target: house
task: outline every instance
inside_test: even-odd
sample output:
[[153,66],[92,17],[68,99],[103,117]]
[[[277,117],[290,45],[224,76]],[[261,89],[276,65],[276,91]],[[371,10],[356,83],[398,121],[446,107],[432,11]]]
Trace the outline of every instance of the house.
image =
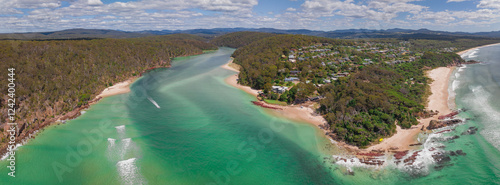
[[333,75],[333,78],[348,77],[349,75],[350,74],[346,72],[344,73],[340,73]]
[[344,77],[348,77],[349,75],[349,73],[347,72],[343,72],[345,73],[338,73],[338,75]]
[[289,78],[285,78],[284,81],[287,82],[300,81],[300,79],[296,77],[287,77]]
[[317,101],[324,98],[324,96],[318,96],[309,98],[308,97],[309,101]]
[[295,56],[293,55],[289,55],[289,57],[287,58],[291,59],[295,59]]
[[296,61],[296,59],[289,59],[289,62],[295,63]]
[[331,80],[325,79],[323,79],[323,82],[326,83],[331,83]]
[[288,90],[288,87],[280,86],[272,86],[272,91],[276,93],[282,94],[283,93],[287,90]]
[[295,76],[301,72],[302,71],[293,70],[295,71],[290,71],[290,74]]

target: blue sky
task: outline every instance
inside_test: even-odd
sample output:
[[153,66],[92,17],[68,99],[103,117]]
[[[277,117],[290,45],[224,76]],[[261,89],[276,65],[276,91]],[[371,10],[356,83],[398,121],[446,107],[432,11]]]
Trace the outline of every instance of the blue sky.
[[395,28],[416,29],[425,28],[433,30],[477,32],[484,31],[500,31],[500,0],[265,0],[118,0],[71,0],[67,1],[55,0],[0,0],[0,32],[26,32],[51,31],[75,28],[102,29],[113,29],[130,31],[176,29],[217,28],[237,27],[260,28],[328,30],[349,29],[388,29]]

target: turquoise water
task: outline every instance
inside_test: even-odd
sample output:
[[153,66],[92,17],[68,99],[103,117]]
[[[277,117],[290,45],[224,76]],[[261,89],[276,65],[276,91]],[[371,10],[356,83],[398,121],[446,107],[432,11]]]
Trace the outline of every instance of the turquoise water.
[[[489,66],[471,65],[459,72],[459,86],[455,87],[457,107],[470,109],[459,116],[473,118],[464,124],[457,126],[455,131],[446,134],[424,135],[420,137],[426,140],[424,148],[440,145],[446,146],[440,151],[463,150],[467,156],[453,156],[443,169],[435,169],[428,153],[423,153],[415,167],[393,166],[374,168],[352,165],[343,165],[332,162],[331,155],[340,151],[324,137],[322,131],[309,124],[296,122],[270,116],[265,110],[252,104],[253,97],[240,90],[225,84],[224,79],[237,73],[220,68],[229,58],[234,49],[221,48],[216,52],[174,60],[172,68],[155,70],[142,77],[131,86],[131,93],[105,98],[90,108],[81,116],[64,124],[48,128],[27,144],[19,148],[16,157],[16,178],[7,177],[8,168],[0,168],[0,184],[491,184],[500,183],[500,155],[498,147],[498,117],[490,117],[500,112],[496,96],[500,95],[498,80],[493,80],[498,73],[492,70],[492,65],[499,66],[500,61],[492,61]],[[489,95],[479,96],[466,90],[472,85],[482,86]],[[472,135],[461,135],[469,126],[478,126],[479,133]],[[459,134],[459,139],[445,142],[439,139]],[[491,106],[491,112],[484,112],[485,104]],[[467,80],[460,79],[469,75],[478,77]],[[7,166],[7,161],[1,161],[0,166]],[[355,175],[349,174],[348,170],[353,170]]]

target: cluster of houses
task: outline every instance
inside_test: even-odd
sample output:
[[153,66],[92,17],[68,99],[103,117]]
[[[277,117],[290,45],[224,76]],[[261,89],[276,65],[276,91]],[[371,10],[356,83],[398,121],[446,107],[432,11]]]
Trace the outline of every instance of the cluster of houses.
[[[367,42],[363,45],[353,46],[337,46],[341,48],[343,47],[348,48],[355,49],[360,52],[364,52],[376,54],[381,54],[385,57],[386,63],[391,64],[398,64],[412,62],[417,58],[423,53],[414,53],[405,46],[408,45],[407,41],[402,41],[399,46],[394,46],[390,43],[375,43]],[[338,63],[351,62],[355,56],[343,57],[339,57],[339,51],[335,51],[336,49],[332,47],[327,43],[322,43],[309,46],[305,46],[301,48],[297,49],[291,49],[289,52],[288,61],[294,63],[298,61],[304,61],[310,59],[320,58],[324,58],[330,56],[338,56],[330,61],[320,63],[324,66],[329,65],[334,65],[334,62]],[[371,58],[366,58],[362,61],[362,65],[369,65],[374,63]],[[304,56],[305,53],[314,53],[315,55]],[[456,48],[444,48],[444,50],[452,50]],[[325,48],[326,45],[330,48]]]

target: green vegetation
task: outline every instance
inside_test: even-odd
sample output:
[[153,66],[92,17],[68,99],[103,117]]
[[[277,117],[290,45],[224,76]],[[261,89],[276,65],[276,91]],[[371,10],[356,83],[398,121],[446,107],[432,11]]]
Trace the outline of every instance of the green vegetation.
[[[169,35],[167,36],[160,36],[126,39],[67,40],[61,41],[0,41],[0,69],[5,70],[9,68],[15,68],[17,122],[21,124],[26,123],[35,126],[41,124],[48,118],[66,113],[76,108],[86,104],[105,88],[111,85],[129,78],[138,75],[146,69],[153,67],[168,67],[172,57],[201,54],[203,50],[212,50],[217,49],[214,45],[207,43],[205,39],[189,35]],[[0,104],[1,120],[5,122],[7,115],[7,98],[3,97]],[[0,77],[0,91],[7,92],[7,71],[3,71]]]
[[340,80],[322,87],[318,91],[325,95],[324,99],[319,102],[321,106],[319,110],[325,117],[329,124],[331,129],[335,134],[336,139],[343,140],[350,144],[361,146],[365,146],[378,139],[378,138],[390,136],[396,131],[395,122],[403,128],[409,128],[413,125],[418,124],[417,119],[420,115],[425,114],[424,105],[425,101],[424,97],[426,93],[428,79],[424,75],[423,70],[424,66],[434,67],[450,65],[454,63],[460,63],[464,62],[459,56],[453,53],[442,53],[438,54],[429,52],[424,55],[422,60],[418,60],[412,63],[407,63],[396,65],[386,65],[388,64],[366,66],[346,80]]
[[230,33],[222,36],[216,37],[210,42],[218,46],[222,46],[234,48],[238,48],[244,46],[245,46],[255,41],[270,37],[275,36],[275,34],[268,33],[252,32],[233,32],[235,33]]
[[264,99],[265,102],[270,104],[281,105],[283,106],[288,105],[286,104],[288,103],[277,100]]
[[[234,63],[239,64],[241,68],[239,76],[241,84],[264,90],[262,95],[266,102],[276,103],[270,100],[286,102],[292,104],[307,101],[318,101],[320,106],[317,111],[325,117],[335,138],[357,146],[366,146],[380,138],[391,136],[399,125],[403,128],[409,128],[413,125],[418,124],[417,118],[430,114],[423,107],[428,93],[428,80],[423,69],[460,64],[466,62],[456,54],[457,48],[452,46],[458,44],[463,49],[493,42],[489,39],[470,42],[465,40],[442,41],[432,40],[414,40],[406,41],[394,39],[360,40],[341,40],[298,35],[278,35],[255,41],[241,47],[233,53]],[[222,35],[219,39],[225,40]]]

